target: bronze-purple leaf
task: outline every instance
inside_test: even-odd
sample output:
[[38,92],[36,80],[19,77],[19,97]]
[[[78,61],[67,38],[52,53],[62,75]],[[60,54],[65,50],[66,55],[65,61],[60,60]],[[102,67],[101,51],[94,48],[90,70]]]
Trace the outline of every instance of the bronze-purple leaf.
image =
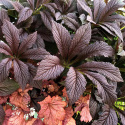
[[0,62],[0,82],[1,82],[6,79],[9,75],[9,69],[11,68],[12,64],[12,60],[8,58],[4,59]]
[[33,80],[33,79],[35,76],[37,71],[37,67],[36,67],[33,65],[29,63],[27,63],[29,70],[30,76],[29,80],[29,84],[33,87],[40,89],[42,88],[42,81]]
[[93,125],[117,125],[118,121],[118,120],[115,110],[111,108],[106,104],[105,105],[104,104],[102,108],[102,112],[99,116],[99,119],[94,121],[92,124]]
[[22,9],[19,14],[19,18],[17,24],[22,23],[20,22],[27,20],[30,16],[31,18],[31,16],[33,12],[30,8],[26,7]]
[[84,48],[88,45],[91,38],[91,28],[90,24],[85,24],[87,25],[83,25],[77,30],[75,35],[74,36],[70,46],[69,51],[70,58],[71,58],[78,54],[83,50],[84,50]]
[[10,48],[7,44],[2,41],[0,41],[0,53],[3,53],[7,55],[12,55],[12,52]]
[[92,20],[93,20],[93,15],[91,10],[89,6],[87,6],[85,0],[77,0],[78,3],[82,8],[84,10],[89,14]]
[[123,38],[120,28],[117,23],[113,23],[105,22],[101,24],[105,26],[113,32],[123,41]]
[[6,40],[8,43],[10,47],[14,54],[16,54],[19,46],[19,30],[10,22],[6,20],[5,19],[2,27],[2,31],[5,36]]
[[14,77],[15,79],[23,90],[25,89],[27,82],[28,84],[29,79],[29,75],[28,66],[21,61],[17,59],[15,59],[14,61],[13,59],[14,73]]
[[51,22],[53,19],[50,13],[46,11],[42,11],[40,12],[42,20],[45,26],[50,30],[52,29],[52,25]]
[[76,70],[72,67],[70,67],[69,72],[68,70],[66,81],[65,79],[65,84],[67,92],[69,99],[69,104],[72,104],[76,102],[83,93],[84,92],[86,88],[85,87],[87,83],[85,78],[84,78],[83,74],[82,74],[78,71]]
[[46,59],[41,61],[38,67],[37,73],[34,79],[35,80],[41,80],[48,79],[46,80],[58,78],[56,77],[58,76],[63,72],[64,68],[65,67],[62,67],[60,63],[60,59],[58,57],[54,56],[50,56],[52,55],[48,56],[47,55]]
[[48,53],[44,48],[32,48],[34,49],[30,49],[23,53],[20,57],[20,58],[24,59],[28,59],[41,60],[45,58],[45,56],[50,55],[49,51]]
[[71,29],[75,31],[79,28],[79,23],[74,19],[66,16],[64,19],[64,24],[70,28]]
[[99,56],[110,57],[114,54],[113,48],[106,43],[102,41],[98,42],[96,42],[92,44],[89,45],[83,49],[83,50],[79,55],[79,57],[83,59],[95,56]]
[[9,9],[13,9],[13,7],[10,2],[10,0],[0,0],[0,4],[4,5],[5,7]]
[[34,6],[35,2],[34,0],[27,0],[27,1],[29,4],[32,10],[34,10]]
[[25,7],[21,6],[23,5],[19,3],[20,2],[14,1],[10,1],[16,11],[19,12]]
[[10,21],[9,17],[6,10],[2,8],[0,10],[0,26],[3,24],[4,20],[5,19],[9,21]]
[[34,45],[34,47],[40,48],[38,47],[42,48],[45,48],[45,44],[41,36],[38,34],[37,37],[37,39]]
[[103,102],[111,106],[112,106],[117,99],[116,91],[114,86],[109,84],[108,83],[105,77],[102,75],[101,74],[88,71],[84,71],[84,73],[97,87],[99,94],[102,99]]
[[100,16],[100,19],[98,20],[103,21],[103,19],[104,19],[108,16],[112,14],[114,12],[118,10],[116,9],[123,7],[125,4],[125,3],[120,0],[110,0],[103,10]]
[[95,22],[97,22],[100,16],[100,15],[105,7],[106,6],[106,2],[105,4],[104,0],[94,0],[94,18]]
[[31,48],[36,41],[37,37],[37,32],[35,32],[29,35],[22,41],[18,51],[19,54],[21,54],[27,50],[27,49]]
[[60,53],[64,59],[65,58],[68,56],[69,47],[71,43],[71,38],[69,33],[67,29],[66,31],[66,28],[62,26],[63,25],[56,23],[54,20],[52,23],[52,30],[53,36],[54,38]]
[[91,71],[95,71],[101,74],[102,74],[111,80],[117,82],[123,82],[123,80],[120,73],[119,68],[115,67],[113,64],[106,62],[99,62],[91,61],[93,62],[89,62],[82,64],[83,65],[79,66],[79,70],[80,68],[83,72],[87,70]]

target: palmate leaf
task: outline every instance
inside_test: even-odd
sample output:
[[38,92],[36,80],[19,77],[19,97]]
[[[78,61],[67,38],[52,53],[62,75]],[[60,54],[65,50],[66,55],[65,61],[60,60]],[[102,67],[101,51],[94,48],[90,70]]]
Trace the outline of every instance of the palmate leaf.
[[50,56],[52,55],[48,56],[45,58],[46,59],[41,61],[39,66],[38,67],[37,73],[34,79],[35,80],[41,80],[48,79],[46,80],[53,79],[57,78],[57,76],[59,76],[62,72],[64,69],[61,65],[60,63],[60,59],[58,57],[54,56]]
[[112,64],[111,63],[103,62],[99,62],[91,61],[93,62],[89,62],[82,64],[83,65],[79,66],[79,70],[80,68],[83,72],[87,70],[91,71],[95,71],[100,73],[101,74],[102,74],[111,80],[117,82],[123,82],[123,80],[120,73],[119,69]]
[[20,2],[14,1],[10,1],[12,5],[17,12],[20,12],[24,7],[23,8],[22,4],[18,3]]
[[0,125],[2,125],[3,121],[4,121],[5,113],[3,108],[1,104],[0,106]]
[[96,100],[95,97],[94,97],[91,95],[89,106],[90,110],[90,113],[93,119],[97,118],[97,115],[100,109],[100,106]]
[[12,52],[16,54],[19,46],[19,30],[10,22],[6,20],[5,19],[2,27],[2,31],[5,36],[6,40],[8,43],[12,51]]
[[95,56],[102,56],[106,57],[113,56],[114,52],[113,53],[113,48],[106,43],[101,41],[99,43],[98,41],[94,43],[89,45],[83,49],[83,51],[79,54],[79,58],[83,59]]
[[60,53],[64,59],[65,58],[68,56],[69,45],[70,47],[71,42],[71,38],[69,33],[67,29],[66,31],[66,28],[65,28],[61,25],[53,21],[52,22],[52,30],[53,36],[54,38]]
[[48,52],[43,48],[32,48],[34,49],[30,49],[23,53],[20,57],[20,58],[25,59],[29,59],[40,60],[46,58],[44,57],[51,54]]
[[5,19],[9,21],[10,21],[9,17],[6,10],[2,8],[0,8],[0,26],[3,24],[4,20]]
[[125,4],[122,0],[110,0],[103,10],[100,16],[100,19],[98,20],[103,21],[103,19],[104,19],[108,16],[112,14],[114,12],[119,8],[124,6]]
[[42,81],[33,80],[34,76],[35,77],[37,70],[37,68],[31,64],[29,63],[27,63],[29,70],[30,75],[29,82],[28,83],[33,87],[40,89],[42,88]]
[[69,99],[69,104],[72,104],[76,102],[83,93],[85,91],[85,87],[87,83],[85,78],[84,77],[80,72],[76,70],[72,67],[70,67],[69,71],[68,71],[66,80],[64,81],[66,81],[65,84],[67,92]]
[[12,52],[10,48],[7,44],[2,41],[0,41],[0,53],[4,53],[6,55],[12,55]]
[[[92,9],[90,9],[89,5],[88,7],[85,1],[79,0],[78,1],[78,2],[82,9],[86,11],[90,16],[87,16],[87,20],[92,23],[97,25],[93,25],[96,27],[98,25],[104,29],[105,30],[112,35],[114,35],[114,33],[122,40],[123,40],[121,31],[119,27],[115,21],[114,23],[115,19],[111,19],[113,13],[119,9],[117,8],[123,7],[125,5],[124,1],[123,3],[122,0],[111,0],[110,3],[109,1],[107,5],[104,1],[105,0],[94,0],[94,13],[92,16]],[[119,20],[117,19],[118,22],[124,22],[123,18],[119,17],[122,19]],[[107,20],[106,17],[107,19],[110,15],[110,20]],[[106,27],[104,24],[104,23],[107,25]],[[94,18],[93,20],[93,16],[94,14]]]
[[90,7],[88,6],[87,5],[85,1],[86,0],[77,0],[78,3],[82,8],[84,10],[89,14],[92,20],[93,20],[93,15]]
[[29,4],[32,10],[34,10],[34,6],[35,2],[34,0],[27,0],[27,1]]
[[22,9],[19,14],[19,18],[17,24],[21,23],[22,21],[26,21],[30,16],[31,18],[31,16],[33,12],[30,8],[26,7]]
[[0,82],[0,96],[7,96],[11,94],[19,88],[19,87],[18,83],[11,79],[8,79],[8,78],[2,82]]
[[93,125],[117,125],[118,121],[117,115],[116,114],[114,110],[107,105],[105,104],[102,108],[102,112],[99,117],[99,119],[94,121],[92,124]]
[[88,71],[84,71],[84,73],[97,87],[99,94],[102,99],[103,102],[111,106],[113,105],[117,98],[115,88],[113,85],[109,85],[105,77],[102,75],[101,74]]
[[99,17],[106,5],[104,1],[102,0],[94,0],[94,18],[95,22],[97,22],[99,18]]
[[0,4],[4,5],[5,7],[9,9],[13,9],[13,7],[10,2],[10,0],[0,0]]
[[67,16],[64,18],[64,24],[70,28],[71,29],[75,31],[77,30],[79,26],[78,22],[74,19],[71,18]]
[[40,14],[43,22],[46,27],[50,30],[52,29],[52,25],[51,22],[53,19],[50,13],[46,11],[41,11]]
[[12,66],[12,60],[8,58],[4,59],[0,62],[0,82],[1,82],[6,79],[9,75],[9,70]]
[[106,26],[109,30],[113,32],[123,41],[123,38],[120,28],[117,23],[113,23],[105,22],[100,25],[102,25]]
[[53,15],[55,15],[55,9],[57,9],[57,7],[55,3],[48,3],[43,5],[48,8]]
[[116,21],[120,22],[125,23],[125,16],[120,15],[118,14],[114,14],[116,15],[112,15],[105,18],[104,21],[108,21],[107,22],[109,21],[114,22],[112,21]]
[[34,45],[35,47],[40,48],[38,47],[42,48],[45,48],[45,44],[41,36],[38,34],[37,37],[37,39]]
[[28,66],[21,61],[17,59],[15,59],[14,61],[13,59],[14,73],[14,77],[15,79],[23,90],[25,89],[27,82],[28,84],[30,73],[29,75]]
[[71,58],[78,54],[88,45],[91,38],[91,28],[90,24],[88,24],[81,26],[76,32],[76,34],[74,36],[70,46],[69,51],[70,58]]
[[36,41],[37,37],[37,32],[35,32],[31,34],[26,37],[21,44],[18,50],[18,53],[21,54],[27,50],[27,49],[31,48]]

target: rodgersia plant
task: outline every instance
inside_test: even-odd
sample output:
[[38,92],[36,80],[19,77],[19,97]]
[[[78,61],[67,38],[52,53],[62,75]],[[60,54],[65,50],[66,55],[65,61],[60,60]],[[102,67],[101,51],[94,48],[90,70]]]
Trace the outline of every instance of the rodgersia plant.
[[125,96],[125,85],[124,81],[125,69],[125,50],[124,45],[125,21],[124,12],[117,9],[125,6],[125,2],[122,0],[93,0],[93,2],[89,0],[20,0],[0,0],[0,70],[0,125],[60,125],[90,125],[110,125],[125,124],[125,110],[124,106]]

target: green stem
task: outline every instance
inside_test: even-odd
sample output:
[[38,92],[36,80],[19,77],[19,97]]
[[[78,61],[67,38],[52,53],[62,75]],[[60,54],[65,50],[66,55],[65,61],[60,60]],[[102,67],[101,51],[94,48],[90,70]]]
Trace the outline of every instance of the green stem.
[[41,5],[38,9],[33,12],[33,16],[34,15],[38,14],[41,9],[42,9],[43,5]]
[[121,28],[122,31],[125,27],[125,26]]
[[123,97],[117,98],[117,100],[120,99],[125,98],[125,96]]

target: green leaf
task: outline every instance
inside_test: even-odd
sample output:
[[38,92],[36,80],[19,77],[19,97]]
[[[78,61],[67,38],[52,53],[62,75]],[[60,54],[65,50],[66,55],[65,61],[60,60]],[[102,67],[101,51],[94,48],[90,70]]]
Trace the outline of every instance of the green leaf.
[[6,80],[0,83],[0,96],[5,96],[9,95],[18,89],[19,87],[18,83],[13,80],[9,79],[6,79]]

